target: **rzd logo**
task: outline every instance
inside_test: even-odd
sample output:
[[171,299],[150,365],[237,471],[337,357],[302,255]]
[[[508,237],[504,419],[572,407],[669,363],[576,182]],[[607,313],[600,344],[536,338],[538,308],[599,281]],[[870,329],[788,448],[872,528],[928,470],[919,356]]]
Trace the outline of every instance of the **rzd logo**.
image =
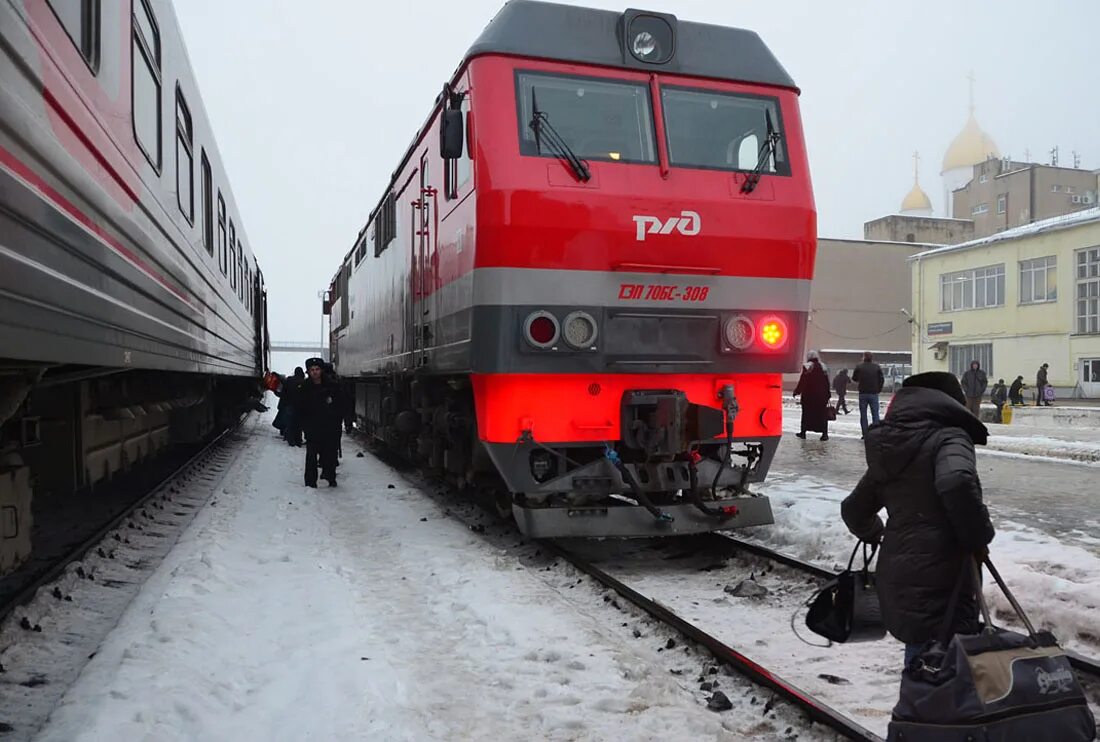
[[701,219],[699,214],[693,211],[683,210],[680,216],[671,217],[665,221],[653,216],[643,215],[634,215],[633,219],[636,225],[636,241],[644,241],[647,234],[658,234],[667,235],[676,230],[685,236],[693,236],[699,233],[701,228]]

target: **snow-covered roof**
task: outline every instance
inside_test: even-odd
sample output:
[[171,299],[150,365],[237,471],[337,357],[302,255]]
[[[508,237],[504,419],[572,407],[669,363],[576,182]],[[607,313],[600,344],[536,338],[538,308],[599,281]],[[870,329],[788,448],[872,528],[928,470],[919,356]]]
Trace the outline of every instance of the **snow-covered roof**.
[[973,221],[969,219],[928,215],[912,215],[895,213],[891,213],[871,220],[867,223],[878,221],[892,217],[897,217],[907,219],[915,219],[941,221],[956,222]]
[[983,246],[1002,241],[1022,238],[1050,231],[1056,231],[1093,222],[1100,221],[1100,206],[1068,214],[1039,221],[1013,228],[985,237],[955,245],[949,245],[926,251],[910,256],[907,260],[918,260],[925,257]]

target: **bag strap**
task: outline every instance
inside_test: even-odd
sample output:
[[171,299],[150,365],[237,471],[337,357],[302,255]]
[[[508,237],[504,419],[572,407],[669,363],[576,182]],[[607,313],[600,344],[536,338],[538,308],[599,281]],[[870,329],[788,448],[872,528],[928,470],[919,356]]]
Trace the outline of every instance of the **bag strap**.
[[[951,637],[953,622],[958,608],[958,604],[964,589],[964,584],[971,572],[966,563],[964,563],[951,594],[939,636],[940,643],[946,647]],[[965,559],[972,563],[974,558],[970,555],[966,554]]]
[[[860,571],[867,573],[877,551],[879,545],[868,542],[858,540],[851,554],[846,571],[849,572],[853,571],[856,556],[859,552],[861,545],[863,548],[863,566]],[[870,552],[868,555],[868,548],[870,548]]]
[[1033,640],[1038,640],[1037,633],[1032,624],[1013,594],[1010,590],[988,557],[984,560],[984,564],[1008,600],[1015,612],[1022,622]]
[[975,590],[974,590],[987,632],[994,628],[988,606],[984,598],[984,594],[981,586],[982,582],[981,577],[980,567],[976,560],[971,558],[967,560],[969,563],[971,576]]

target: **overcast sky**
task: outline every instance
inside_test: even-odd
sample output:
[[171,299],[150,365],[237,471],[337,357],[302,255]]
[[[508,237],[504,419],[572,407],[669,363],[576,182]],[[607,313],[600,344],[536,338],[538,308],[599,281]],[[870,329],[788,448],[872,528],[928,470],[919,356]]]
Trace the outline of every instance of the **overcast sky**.
[[[386,2],[378,0],[176,0],[175,6],[197,79],[250,241],[267,280],[273,337],[312,340],[320,334],[318,291],[326,287],[439,90],[473,40],[501,6],[502,0],[425,0]],[[922,153],[921,181],[938,214],[944,214],[939,170],[944,152],[967,116],[967,74],[975,73],[977,119],[1005,155],[1048,162],[1051,147],[1061,146],[1060,164],[1072,164],[1071,149],[1081,153],[1083,167],[1100,168],[1100,98],[1092,91],[1097,65],[1094,48],[1100,5],[1096,0],[1002,0],[998,3],[939,0],[901,3],[878,0],[751,2],[744,0],[664,0],[638,5],[689,20],[755,29],[802,89],[801,106],[822,236],[860,238],[864,221],[895,211],[912,184],[912,152]],[[624,3],[565,1],[623,11]]]

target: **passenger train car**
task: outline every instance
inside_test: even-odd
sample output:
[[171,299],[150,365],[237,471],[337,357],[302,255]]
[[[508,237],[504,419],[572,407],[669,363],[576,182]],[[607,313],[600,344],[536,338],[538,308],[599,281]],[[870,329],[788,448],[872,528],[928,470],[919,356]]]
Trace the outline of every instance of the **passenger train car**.
[[0,0],[0,571],[1,575],[28,555],[32,498],[90,490],[154,455],[173,441],[198,441],[248,403],[267,361],[266,300],[262,273],[253,258],[169,0]]
[[770,504],[747,488],[765,478],[781,435],[781,374],[799,368],[816,250],[816,217],[795,84],[760,38],[750,31],[681,21],[670,15],[633,9],[620,13],[524,0],[512,0],[492,20],[450,77],[332,281],[326,303],[336,369],[355,386],[358,419],[373,436],[468,485],[501,488],[522,531],[535,537],[660,535],[771,523]]

